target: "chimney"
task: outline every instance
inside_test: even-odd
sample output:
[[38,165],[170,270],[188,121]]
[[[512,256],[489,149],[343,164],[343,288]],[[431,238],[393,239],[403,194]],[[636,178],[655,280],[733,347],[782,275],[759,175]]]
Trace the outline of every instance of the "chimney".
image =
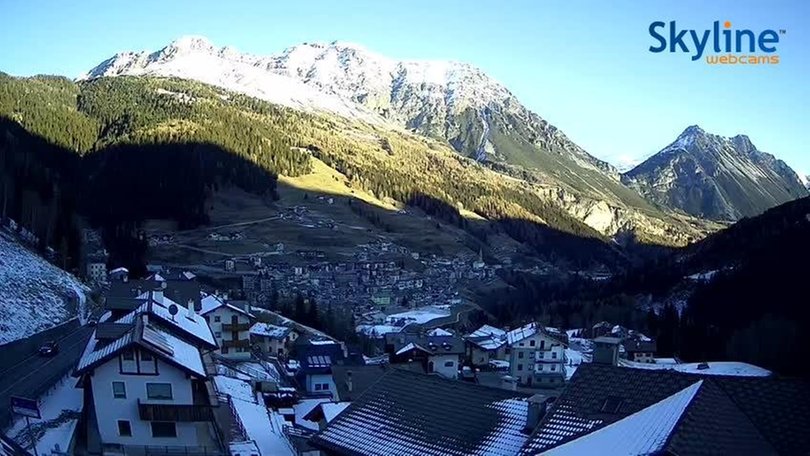
[[353,392],[352,373],[351,369],[345,374],[347,375],[346,384],[348,392]]
[[248,301],[246,301],[244,305],[244,311],[249,314],[250,314],[251,308],[250,302]]
[[144,325],[148,325],[149,324],[148,313],[143,313],[142,315],[141,313],[142,319],[142,321]]
[[195,314],[194,305],[194,301],[193,299],[189,299],[187,303],[187,311],[188,309],[187,315],[189,318],[193,318]]
[[153,290],[152,295],[152,300],[161,305],[163,305],[164,296],[163,289],[162,287],[157,287]]
[[540,394],[535,394],[527,399],[528,405],[526,425],[524,431],[527,433],[531,433],[537,426],[545,414],[547,406],[546,397]]
[[620,339],[612,337],[599,337],[593,340],[594,344],[592,362],[598,364],[604,364],[616,366],[618,365],[618,356]]

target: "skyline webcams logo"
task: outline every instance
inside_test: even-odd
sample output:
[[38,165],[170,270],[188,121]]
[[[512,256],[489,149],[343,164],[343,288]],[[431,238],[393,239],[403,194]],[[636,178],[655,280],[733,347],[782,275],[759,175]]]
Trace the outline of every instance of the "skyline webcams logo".
[[712,28],[700,31],[693,29],[678,29],[676,21],[665,22],[657,21],[651,23],[649,27],[650,36],[658,43],[649,47],[649,52],[660,53],[668,50],[671,53],[681,52],[691,54],[691,60],[696,61],[710,51],[715,53],[704,57],[707,64],[763,65],[771,65],[780,63],[780,58],[777,53],[777,45],[784,30],[767,29],[757,33],[749,29],[732,29],[731,21],[725,21],[721,26],[720,21],[714,21]]

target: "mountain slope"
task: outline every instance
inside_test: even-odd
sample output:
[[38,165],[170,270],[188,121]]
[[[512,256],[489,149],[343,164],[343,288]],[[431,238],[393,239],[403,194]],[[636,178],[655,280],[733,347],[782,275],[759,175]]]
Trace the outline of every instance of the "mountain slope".
[[461,154],[482,161],[503,163],[530,169],[540,183],[563,185],[585,194],[644,207],[644,201],[619,183],[619,174],[612,166],[590,155],[571,141],[558,129],[527,109],[502,85],[478,69],[463,63],[439,61],[397,61],[348,43],[334,42],[329,44],[309,43],[291,47],[276,55],[258,56],[240,53],[231,48],[217,48],[203,37],[184,37],[155,52],[121,53],[101,63],[80,78],[84,80],[107,76],[133,75],[165,76],[196,80],[243,93],[289,107],[328,112],[381,125],[397,126],[431,137],[443,139]]
[[719,220],[736,220],[743,217],[756,215],[773,206],[807,195],[808,191],[800,181],[798,176],[788,165],[769,154],[757,150],[748,137],[743,135],[728,138],[707,133],[696,126],[690,126],[674,142],[630,171],[623,175],[623,181],[649,199],[667,207],[678,209],[695,216]]
[[0,228],[0,345],[29,336],[75,317],[84,310],[86,287],[77,279],[68,273],[49,263],[20,244],[13,235]]

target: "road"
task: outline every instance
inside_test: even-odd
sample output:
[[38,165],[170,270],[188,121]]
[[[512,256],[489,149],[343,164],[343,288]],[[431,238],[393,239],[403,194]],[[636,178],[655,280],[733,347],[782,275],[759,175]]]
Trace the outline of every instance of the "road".
[[0,428],[9,424],[9,405],[11,396],[20,396],[35,399],[46,392],[58,381],[66,375],[70,373],[75,366],[92,332],[93,328],[86,326],[81,326],[58,340],[59,352],[55,357],[43,357],[34,352],[29,356],[8,366],[3,364],[4,359],[19,359],[19,353],[3,353],[8,350],[19,350],[19,347],[10,348],[0,347],[0,413]]

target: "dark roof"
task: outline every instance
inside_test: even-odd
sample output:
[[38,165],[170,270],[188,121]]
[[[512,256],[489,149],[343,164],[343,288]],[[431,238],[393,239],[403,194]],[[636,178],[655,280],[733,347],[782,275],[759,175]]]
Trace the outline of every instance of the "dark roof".
[[117,311],[124,311],[128,312],[133,310],[145,302],[145,300],[132,297],[128,297],[111,295],[106,297],[104,305],[105,309]]
[[810,423],[810,382],[774,377],[738,377],[689,374],[666,370],[635,369],[588,363],[580,366],[568,386],[538,426],[521,452],[525,455],[535,454],[577,439],[621,420],[669,397],[702,380],[702,385],[685,410],[666,443],[666,450],[674,454],[784,454],[806,453],[810,446],[810,435],[806,431]]
[[649,341],[644,341],[636,339],[627,339],[622,342],[622,344],[626,352],[630,353],[637,352],[655,352],[657,347],[656,346],[656,342],[651,340]]
[[393,349],[394,354],[407,345],[412,343],[423,348],[429,353],[456,354],[463,354],[466,352],[464,340],[460,337],[456,335],[437,335],[435,336],[423,334],[405,333],[399,333],[386,336],[386,344],[390,345]]
[[195,309],[200,309],[200,285],[196,281],[190,280],[169,280],[163,281],[145,279],[141,280],[131,280],[124,282],[112,282],[106,295],[108,300],[110,297],[129,298],[134,298],[145,292],[151,291],[162,288],[165,296],[181,306],[185,307],[190,299],[194,302]]
[[133,325],[129,323],[101,322],[97,324],[95,331],[96,338],[100,340],[114,340],[119,338],[132,329]]
[[[385,374],[395,368],[409,370],[413,372],[425,373],[424,366],[419,362],[398,364],[393,366],[385,365],[343,366],[332,366],[332,373],[338,396],[339,401],[351,401],[356,399],[368,388],[376,382]],[[348,384],[349,373],[351,373],[352,391],[349,391]]]
[[450,456],[461,455],[514,455],[527,437],[522,432],[526,424],[528,404],[524,393],[481,386],[398,369],[393,369],[369,388],[324,429],[312,438],[313,444],[335,454],[346,455],[414,455],[441,454]]

